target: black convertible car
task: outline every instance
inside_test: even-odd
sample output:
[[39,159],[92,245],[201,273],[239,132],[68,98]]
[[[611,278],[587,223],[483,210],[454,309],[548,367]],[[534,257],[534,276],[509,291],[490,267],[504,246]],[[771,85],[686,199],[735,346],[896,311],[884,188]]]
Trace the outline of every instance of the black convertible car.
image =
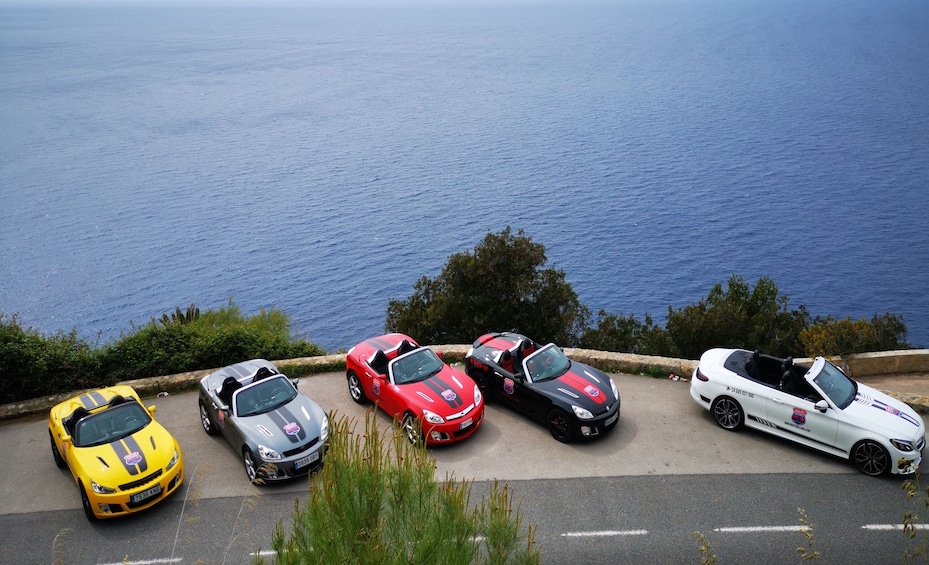
[[569,359],[554,343],[541,346],[527,337],[515,332],[487,333],[475,341],[465,357],[465,371],[484,392],[485,401],[495,401],[509,406],[546,425],[555,439],[566,443],[578,438],[590,438],[602,435],[614,427],[619,419],[620,407],[620,396],[611,378],[600,370]]

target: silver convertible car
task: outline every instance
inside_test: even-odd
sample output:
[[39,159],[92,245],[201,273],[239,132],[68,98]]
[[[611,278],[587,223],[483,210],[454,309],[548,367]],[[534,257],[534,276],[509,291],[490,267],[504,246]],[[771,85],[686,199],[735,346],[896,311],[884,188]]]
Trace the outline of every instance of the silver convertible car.
[[322,465],[328,438],[328,418],[324,410],[315,402],[298,391],[296,380],[292,381],[280,373],[274,364],[261,358],[228,366],[203,378],[199,386],[199,408],[201,424],[205,432],[210,435],[222,434],[237,453],[241,454],[249,481],[258,482],[285,479],[305,475]]
[[702,356],[691,380],[691,395],[694,401],[710,412],[718,425],[727,430],[735,430],[744,426],[772,434],[833,455],[851,460],[862,473],[873,476],[891,473],[910,474],[918,467],[925,444],[925,424],[921,417],[908,405],[846,376],[844,372],[822,357],[817,357],[810,366],[797,364],[789,357],[784,359],[745,350],[716,348],[706,351]]

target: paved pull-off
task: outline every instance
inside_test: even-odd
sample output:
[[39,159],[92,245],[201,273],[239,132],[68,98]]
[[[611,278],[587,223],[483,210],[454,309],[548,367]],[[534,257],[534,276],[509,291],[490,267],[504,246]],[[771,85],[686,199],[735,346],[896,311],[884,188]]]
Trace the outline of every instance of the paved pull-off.
[[[489,480],[511,480],[675,474],[756,473],[858,473],[850,463],[758,433],[745,430],[735,433],[724,431],[689,396],[689,382],[614,374],[623,401],[619,425],[608,436],[586,443],[562,444],[554,440],[544,426],[529,421],[506,408],[490,404],[482,428],[472,437],[458,444],[429,450],[437,462],[437,478],[452,474],[458,479]],[[0,441],[7,453],[0,460],[0,474],[6,478],[0,490],[4,502],[2,514],[79,508],[79,499],[68,471],[57,469],[53,463],[45,418],[32,417],[0,425]],[[197,396],[194,392],[148,399],[145,403],[157,405],[156,417],[170,430],[183,447],[188,482],[196,474],[199,497],[239,496],[250,487],[238,455],[221,439],[205,435],[198,420]],[[351,401],[343,373],[329,373],[300,379],[299,389],[319,402],[329,412],[358,419],[360,430],[367,409]],[[298,479],[278,488],[305,491],[306,482]],[[377,420],[386,427],[392,422],[381,412]]]

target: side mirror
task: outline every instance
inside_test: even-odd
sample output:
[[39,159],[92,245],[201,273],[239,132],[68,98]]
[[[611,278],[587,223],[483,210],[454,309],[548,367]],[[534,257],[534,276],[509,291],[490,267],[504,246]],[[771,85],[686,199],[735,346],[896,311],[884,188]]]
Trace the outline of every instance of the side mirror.
[[299,380],[298,378],[294,378],[291,382],[294,387],[294,388],[298,388]]
[[155,414],[157,409],[155,405],[151,405],[147,407],[147,409],[151,416],[154,417]]
[[65,435],[60,438],[63,444],[66,446],[72,443],[72,437],[69,435]]
[[443,356],[443,352],[441,351],[435,351],[436,355],[441,359],[444,360]]
[[828,403],[824,400],[819,400],[814,406],[816,410],[821,411],[819,412],[824,413],[827,411],[828,407]]

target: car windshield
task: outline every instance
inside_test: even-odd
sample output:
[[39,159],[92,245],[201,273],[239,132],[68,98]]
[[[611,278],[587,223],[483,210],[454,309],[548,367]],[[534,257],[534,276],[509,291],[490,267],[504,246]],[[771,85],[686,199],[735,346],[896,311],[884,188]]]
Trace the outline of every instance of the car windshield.
[[540,382],[556,378],[567,372],[572,362],[565,355],[560,348],[554,345],[549,345],[541,349],[527,357],[524,362],[528,377],[531,382]]
[[848,377],[839,369],[827,361],[824,361],[823,367],[813,381],[834,404],[842,409],[850,405],[856,396],[857,392],[857,383]]
[[297,391],[289,380],[281,374],[272,378],[267,378],[236,391],[233,400],[235,407],[235,415],[240,418],[268,412],[288,403],[296,397]]
[[145,427],[151,422],[151,416],[147,410],[136,401],[129,401],[124,403],[93,414],[80,420],[75,427],[73,441],[74,447],[87,447],[109,443],[116,441],[133,434]]
[[443,368],[444,363],[433,350],[427,347],[422,347],[395,359],[390,364],[389,369],[393,384],[405,384],[424,380],[438,373]]

